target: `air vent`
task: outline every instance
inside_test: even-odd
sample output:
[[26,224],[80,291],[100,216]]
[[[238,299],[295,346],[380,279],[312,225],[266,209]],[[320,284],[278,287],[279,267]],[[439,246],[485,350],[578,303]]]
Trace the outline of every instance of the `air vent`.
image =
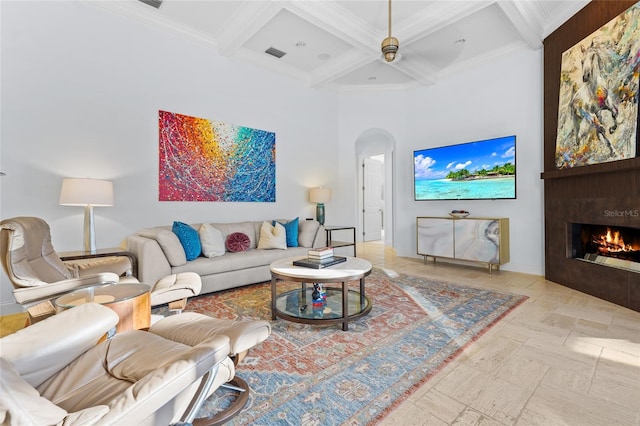
[[143,3],[144,3],[157,9],[159,9],[163,1],[164,0],[138,0],[140,1]]
[[287,54],[286,53],[286,52],[281,51],[273,47],[269,47],[266,51],[265,49],[265,53],[269,54],[277,58],[280,58]]

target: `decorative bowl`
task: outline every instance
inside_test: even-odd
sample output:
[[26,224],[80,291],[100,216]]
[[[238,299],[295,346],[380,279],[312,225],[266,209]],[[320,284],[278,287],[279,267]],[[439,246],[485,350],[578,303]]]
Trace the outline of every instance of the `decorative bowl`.
[[465,218],[470,215],[470,212],[466,211],[457,211],[455,210],[449,213],[449,215],[453,217],[460,218]]

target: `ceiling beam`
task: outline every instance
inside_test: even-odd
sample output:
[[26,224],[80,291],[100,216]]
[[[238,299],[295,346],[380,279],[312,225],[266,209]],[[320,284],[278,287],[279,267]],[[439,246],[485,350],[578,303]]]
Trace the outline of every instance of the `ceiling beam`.
[[417,40],[446,27],[486,7],[492,3],[491,1],[446,1],[442,2],[436,2],[431,6],[405,20],[394,25],[394,35],[399,39],[401,44],[409,44]]
[[532,50],[537,50],[543,47],[542,39],[542,18],[534,3],[530,5],[526,2],[504,1],[495,2],[503,15],[511,24],[523,40]]
[[334,0],[323,0],[321,1],[297,1],[286,3],[286,9],[314,25],[342,39],[346,42],[356,47],[363,49],[368,49],[377,54],[379,50],[381,40],[375,28],[359,18],[349,13]]
[[408,75],[421,84],[429,86],[436,83],[438,76],[439,69],[431,63],[415,54],[410,49],[406,48],[403,50],[401,49],[402,56],[410,57],[411,61],[403,61],[402,58],[397,62],[390,63],[389,65]]
[[216,34],[219,46],[219,53],[228,57],[233,56],[251,38],[283,9],[282,4],[271,1],[264,2],[260,1],[249,1],[243,3],[233,15],[226,21],[224,25]]

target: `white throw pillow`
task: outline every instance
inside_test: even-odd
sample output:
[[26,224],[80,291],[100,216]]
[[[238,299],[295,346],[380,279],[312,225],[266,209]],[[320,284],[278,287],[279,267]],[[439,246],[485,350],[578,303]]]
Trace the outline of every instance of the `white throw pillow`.
[[225,244],[221,231],[209,224],[203,223],[198,230],[202,249],[202,254],[206,257],[210,258],[225,255]]
[[287,249],[286,238],[286,231],[283,225],[277,222],[276,221],[275,226],[265,220],[261,226],[260,237],[257,248],[260,249]]

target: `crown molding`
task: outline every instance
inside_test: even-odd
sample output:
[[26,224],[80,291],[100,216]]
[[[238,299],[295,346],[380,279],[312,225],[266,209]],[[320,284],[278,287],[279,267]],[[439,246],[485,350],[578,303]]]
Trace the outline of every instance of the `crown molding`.
[[106,10],[136,21],[153,26],[155,28],[191,41],[196,41],[218,50],[219,46],[217,40],[209,34],[179,23],[173,20],[164,17],[157,12],[157,10],[139,1],[111,1],[87,0],[80,3],[86,4]]

